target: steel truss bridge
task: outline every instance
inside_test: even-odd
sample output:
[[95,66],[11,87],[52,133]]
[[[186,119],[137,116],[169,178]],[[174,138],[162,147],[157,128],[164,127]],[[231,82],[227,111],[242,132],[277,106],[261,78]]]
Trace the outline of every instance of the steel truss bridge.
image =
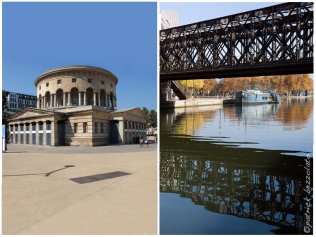
[[313,73],[313,2],[292,2],[259,9],[210,20],[168,29],[160,31],[160,81],[189,79],[226,78],[230,77],[276,75],[309,73]]

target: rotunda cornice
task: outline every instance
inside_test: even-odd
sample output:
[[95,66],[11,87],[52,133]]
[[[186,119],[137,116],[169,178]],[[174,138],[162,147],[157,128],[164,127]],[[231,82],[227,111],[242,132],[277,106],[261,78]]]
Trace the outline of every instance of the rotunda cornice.
[[107,70],[99,67],[82,65],[73,66],[65,66],[52,69],[49,70],[45,72],[38,77],[36,78],[35,83],[34,81],[35,86],[43,79],[49,76],[53,75],[57,73],[60,73],[74,71],[84,71],[95,72],[99,73],[104,74],[107,76],[110,75],[110,77],[116,85],[118,81],[118,80],[116,76],[114,74]]

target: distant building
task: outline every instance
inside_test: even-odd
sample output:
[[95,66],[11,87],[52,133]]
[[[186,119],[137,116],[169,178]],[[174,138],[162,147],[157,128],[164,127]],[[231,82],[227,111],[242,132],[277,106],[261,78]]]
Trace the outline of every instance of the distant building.
[[13,92],[5,91],[7,99],[7,104],[8,112],[9,114],[13,114],[20,111],[25,108],[30,107],[31,107],[35,108],[37,103],[37,97],[33,95],[30,95]]
[[179,22],[179,16],[178,12],[174,11],[168,11],[164,10],[160,12],[161,24],[161,30],[167,29],[169,28],[176,27],[180,25]]

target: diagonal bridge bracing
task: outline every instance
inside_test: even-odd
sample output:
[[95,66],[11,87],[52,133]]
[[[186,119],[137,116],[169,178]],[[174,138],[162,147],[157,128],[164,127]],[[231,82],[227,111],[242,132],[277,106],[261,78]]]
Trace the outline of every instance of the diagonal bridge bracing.
[[274,75],[309,73],[313,73],[313,3],[305,2],[292,2],[268,7],[224,17],[168,29],[160,31],[160,81],[188,79],[200,79],[228,77]]

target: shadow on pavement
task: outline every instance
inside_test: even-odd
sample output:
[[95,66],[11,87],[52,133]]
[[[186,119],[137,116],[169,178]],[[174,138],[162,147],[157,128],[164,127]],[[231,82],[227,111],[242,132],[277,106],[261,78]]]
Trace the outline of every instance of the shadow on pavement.
[[47,173],[41,173],[27,174],[23,174],[7,175],[3,175],[3,177],[19,176],[24,176],[39,175],[45,175],[47,177],[51,175],[53,173],[66,169],[72,167],[76,167],[73,165],[65,165],[63,168],[51,171]]

